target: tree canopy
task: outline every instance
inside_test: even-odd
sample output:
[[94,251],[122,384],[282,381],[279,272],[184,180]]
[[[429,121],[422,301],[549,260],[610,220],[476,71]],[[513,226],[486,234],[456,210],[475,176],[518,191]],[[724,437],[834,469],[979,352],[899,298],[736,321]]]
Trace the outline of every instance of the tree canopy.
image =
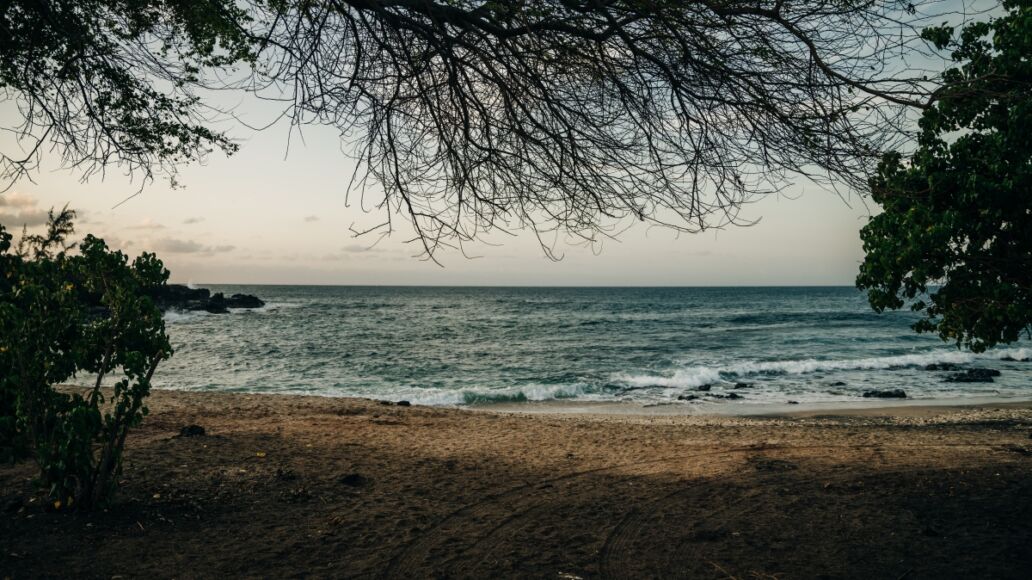
[[1029,335],[1032,318],[1032,62],[1032,1],[1007,0],[1005,16],[964,27],[957,36],[949,26],[926,29],[925,36],[943,48],[952,47],[955,66],[947,71],[933,107],[926,110],[920,120],[919,147],[908,160],[897,153],[887,154],[871,184],[873,198],[884,210],[861,231],[866,255],[857,283],[867,291],[872,305],[877,309],[909,307],[923,315],[916,329],[936,332],[945,340],[951,340],[977,351]]
[[480,0],[203,0],[59,0],[45,3],[12,1],[0,13],[0,80],[8,101],[18,102],[24,123],[16,129],[24,151],[4,153],[0,174],[9,180],[32,171],[41,151],[51,149],[86,176],[115,164],[144,177],[235,144],[212,129],[204,91],[237,89],[280,102],[292,123],[336,126],[360,164],[353,186],[365,196],[375,183],[386,229],[399,216],[408,220],[430,255],[440,246],[475,239],[487,230],[528,227],[538,232],[563,231],[591,240],[628,218],[694,231],[735,223],[740,206],[755,195],[780,189],[790,173],[863,185],[883,151],[903,138],[898,124],[908,105],[923,106],[927,91],[920,76],[901,69],[902,56],[918,49],[913,29],[926,18],[912,3],[889,0],[788,2],[593,0],[487,2]]

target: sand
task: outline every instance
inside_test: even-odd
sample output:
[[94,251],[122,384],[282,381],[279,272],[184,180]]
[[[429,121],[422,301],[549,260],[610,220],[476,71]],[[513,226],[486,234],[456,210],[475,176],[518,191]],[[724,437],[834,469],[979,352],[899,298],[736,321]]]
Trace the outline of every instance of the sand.
[[[165,392],[152,396],[150,418],[131,436],[119,499],[105,512],[64,514],[46,511],[32,496],[32,464],[0,467],[0,577],[116,577],[185,578],[218,576],[412,578],[1028,578],[1032,573],[1032,411],[1029,405],[824,411],[761,417],[554,413],[534,414],[381,405],[367,400],[261,395]],[[206,429],[206,436],[178,437],[181,426],[197,423]]]

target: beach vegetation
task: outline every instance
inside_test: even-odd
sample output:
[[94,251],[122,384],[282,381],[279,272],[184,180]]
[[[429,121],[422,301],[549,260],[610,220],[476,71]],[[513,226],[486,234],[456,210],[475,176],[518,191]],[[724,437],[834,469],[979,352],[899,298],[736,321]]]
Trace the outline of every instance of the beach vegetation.
[[925,30],[925,37],[942,49],[950,48],[955,65],[946,71],[931,108],[926,109],[919,120],[918,148],[908,157],[895,152],[885,155],[871,184],[872,198],[884,209],[861,230],[865,255],[857,281],[877,311],[908,307],[922,316],[915,326],[918,331],[938,333],[943,339],[977,351],[1030,336],[1032,317],[1032,81],[1032,1],[1012,0],[1003,3],[1005,14],[989,21],[970,24],[958,30],[945,26]]
[[[40,467],[39,482],[52,509],[89,508],[104,504],[115,491],[127,435],[147,414],[145,403],[157,365],[172,354],[161,313],[150,298],[170,275],[154,254],[145,253],[131,261],[123,252],[110,250],[104,241],[88,234],[79,244],[68,240],[74,229],[74,212],[67,208],[51,213],[45,233],[23,234],[18,244],[0,224],[0,382],[0,450],[8,460],[31,453]],[[88,377],[91,387],[80,388],[60,386],[75,377]]]

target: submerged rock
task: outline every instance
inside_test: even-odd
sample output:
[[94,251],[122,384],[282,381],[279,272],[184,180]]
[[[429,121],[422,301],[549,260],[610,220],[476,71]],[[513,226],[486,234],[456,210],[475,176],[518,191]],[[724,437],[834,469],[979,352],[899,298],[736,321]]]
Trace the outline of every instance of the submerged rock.
[[712,397],[722,399],[735,400],[744,398],[743,396],[733,392],[726,394],[713,394]]
[[754,385],[751,383],[741,382],[737,382],[739,383],[735,383],[734,388],[737,389],[745,389],[752,388]]
[[960,370],[962,365],[951,362],[934,362],[931,364],[925,364],[925,370]]
[[692,394],[689,394],[685,395],[679,395],[676,400],[687,401],[691,401],[696,400],[700,397],[697,395]]
[[944,382],[967,383],[978,383],[985,382],[989,383],[994,382],[993,377],[1000,376],[1001,372],[995,369],[976,368],[974,369],[969,369],[963,372],[957,373],[946,378]]
[[698,386],[696,390],[702,392],[707,392],[711,390],[712,386],[713,385],[708,384],[704,385]]
[[1001,358],[1000,361],[1013,362],[1032,362],[1032,358],[1025,357],[1021,358],[1016,358],[1008,355]]
[[862,396],[865,398],[907,398],[905,391],[901,389],[889,389],[885,390],[868,390],[864,392]]

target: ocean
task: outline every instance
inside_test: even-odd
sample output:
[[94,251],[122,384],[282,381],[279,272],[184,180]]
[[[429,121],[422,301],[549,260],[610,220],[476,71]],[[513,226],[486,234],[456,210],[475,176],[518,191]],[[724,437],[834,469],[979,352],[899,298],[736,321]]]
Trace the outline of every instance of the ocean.
[[[1032,399],[1032,363],[1006,360],[1032,357],[1032,345],[1025,343],[977,355],[910,330],[916,316],[909,312],[874,313],[858,290],[846,287],[624,288],[333,287],[209,285],[212,291],[253,293],[267,302],[265,308],[222,315],[170,312],[165,317],[176,355],[159,367],[154,387],[190,391],[220,391],[362,397],[430,405],[475,406],[502,403],[533,405],[539,401],[616,402],[683,408],[686,412],[772,405],[870,402],[862,397],[865,390],[903,388],[911,400]],[[1001,370],[993,383],[946,383],[949,372],[925,370],[926,365],[945,362]],[[692,402],[677,399],[695,394]]]

